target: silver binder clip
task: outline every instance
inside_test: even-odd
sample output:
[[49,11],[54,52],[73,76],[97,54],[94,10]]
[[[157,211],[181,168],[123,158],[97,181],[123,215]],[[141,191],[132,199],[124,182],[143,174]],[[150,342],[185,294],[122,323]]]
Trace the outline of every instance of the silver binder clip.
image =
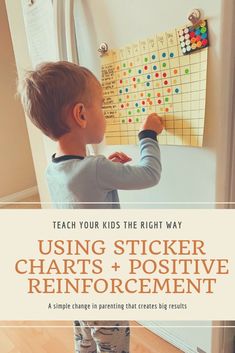
[[194,26],[198,24],[201,18],[201,13],[199,9],[195,9],[189,14],[188,19],[193,25]]
[[101,56],[105,55],[108,51],[108,47],[107,43],[103,42],[102,42],[99,47],[98,50],[99,54],[100,52],[100,56]]

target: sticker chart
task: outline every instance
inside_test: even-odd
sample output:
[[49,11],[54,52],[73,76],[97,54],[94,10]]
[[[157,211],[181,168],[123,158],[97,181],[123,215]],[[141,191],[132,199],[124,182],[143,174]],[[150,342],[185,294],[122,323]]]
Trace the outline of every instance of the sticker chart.
[[186,26],[156,35],[116,50],[110,50],[101,57],[102,69],[102,82],[104,97],[104,113],[106,120],[106,145],[138,144],[138,132],[142,122],[149,114],[155,112],[163,118],[165,128],[158,137],[159,143],[167,145],[202,146],[203,142],[205,111],[207,66],[208,42],[208,34],[207,21],[203,20],[196,27]]

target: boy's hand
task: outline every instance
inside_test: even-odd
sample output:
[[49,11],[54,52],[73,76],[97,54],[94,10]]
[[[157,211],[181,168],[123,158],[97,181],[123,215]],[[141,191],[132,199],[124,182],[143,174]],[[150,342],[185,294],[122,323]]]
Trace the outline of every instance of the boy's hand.
[[143,123],[142,127],[140,131],[145,130],[150,130],[154,131],[158,134],[160,134],[162,131],[164,127],[162,118],[155,113],[152,113],[147,117]]
[[131,158],[122,152],[116,152],[112,154],[107,158],[113,162],[126,163],[132,160]]

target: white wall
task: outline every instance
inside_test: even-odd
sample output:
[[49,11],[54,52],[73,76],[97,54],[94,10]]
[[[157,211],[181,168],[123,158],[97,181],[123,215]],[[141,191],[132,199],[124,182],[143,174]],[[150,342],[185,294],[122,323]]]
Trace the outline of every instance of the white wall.
[[36,181],[30,146],[29,139],[22,107],[18,99],[16,99],[16,65],[12,45],[6,10],[4,1],[0,1],[0,40],[1,44],[0,63],[0,123],[0,161],[1,169],[0,198],[4,198],[5,201],[10,200],[9,197],[12,198],[12,194],[19,193],[25,195],[24,191],[36,186]]
[[[13,48],[16,61],[16,65],[18,74],[21,77],[25,70],[32,69],[31,61],[28,49],[24,26],[22,10],[21,5],[21,1],[9,0],[5,1],[9,24],[12,40]],[[36,175],[37,183],[39,191],[41,201],[44,202],[50,201],[49,192],[47,188],[44,176],[44,172],[47,164],[47,161],[45,152],[44,139],[40,131],[27,119],[25,119],[28,131],[34,166]]]
[[[229,73],[229,66],[221,67],[225,52],[226,38],[221,25],[228,22],[231,17],[229,5],[232,1],[217,0],[180,0],[176,1],[168,0],[135,0],[131,1],[121,0],[76,0],[76,20],[78,28],[78,42],[80,63],[87,66],[99,76],[99,60],[97,49],[102,41],[107,42],[110,48],[120,47],[146,37],[187,23],[187,15],[194,8],[201,8],[203,15],[209,19],[209,37],[210,41],[209,56],[206,116],[204,147],[200,148],[167,146],[161,146],[163,170],[160,185],[152,189],[134,192],[124,191],[120,192],[122,202],[134,201],[139,202],[167,202],[171,203],[186,202],[186,204],[152,205],[152,207],[214,207],[214,202],[223,200],[225,188],[224,169],[220,170],[221,160],[217,161],[218,152],[222,153],[222,141],[227,138],[226,123],[228,119],[224,106],[226,97],[222,97],[220,78]],[[128,154],[137,162],[139,153],[137,146],[105,146],[99,148],[99,152],[108,154],[114,150],[122,150]],[[210,202],[206,205],[188,205],[187,202]],[[223,81],[223,89],[230,93],[229,82]],[[230,46],[227,40],[226,53],[229,57]],[[217,175],[223,180],[222,185],[217,178]],[[223,119],[223,128],[220,120]],[[227,151],[223,151],[226,157]]]

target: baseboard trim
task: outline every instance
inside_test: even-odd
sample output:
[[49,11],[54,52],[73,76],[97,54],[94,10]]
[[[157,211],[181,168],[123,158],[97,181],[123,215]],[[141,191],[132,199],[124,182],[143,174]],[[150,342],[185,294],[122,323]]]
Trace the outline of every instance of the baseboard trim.
[[[177,330],[177,325],[173,320],[171,328],[170,321],[136,321],[148,329],[176,347],[186,353],[197,353],[202,352],[207,353],[211,352],[211,344],[212,327],[209,326],[209,321],[205,321],[205,326],[208,325],[207,330],[211,330],[210,334],[208,331],[208,336],[205,340],[204,345],[204,349],[200,349],[197,345],[202,343],[196,343],[196,341],[189,340],[185,341],[185,333],[183,335],[173,329],[176,328]],[[181,321],[181,330],[188,330],[188,336],[193,335],[194,328],[193,323],[190,328],[190,320],[188,325],[186,321]],[[205,329],[201,321],[198,321],[198,325],[196,330],[202,329],[201,330]],[[192,321],[195,322],[195,326],[197,321]],[[195,333],[199,331],[194,331]]]
[[11,194],[0,198],[0,207],[5,205],[2,204],[4,203],[15,202],[19,202],[27,198],[35,195],[38,194],[38,188],[37,186],[33,186],[33,187],[28,188],[24,190]]
[[[143,321],[138,321],[138,323],[140,323],[152,332],[156,334],[166,341],[173,345],[175,347],[181,350],[186,353],[197,353],[196,348],[196,347],[187,345],[182,338],[177,336],[176,334],[172,332],[170,328],[161,327],[161,322],[157,323],[156,321],[148,321],[147,323]],[[147,326],[149,325],[150,327]],[[152,327],[150,326],[153,325]]]

